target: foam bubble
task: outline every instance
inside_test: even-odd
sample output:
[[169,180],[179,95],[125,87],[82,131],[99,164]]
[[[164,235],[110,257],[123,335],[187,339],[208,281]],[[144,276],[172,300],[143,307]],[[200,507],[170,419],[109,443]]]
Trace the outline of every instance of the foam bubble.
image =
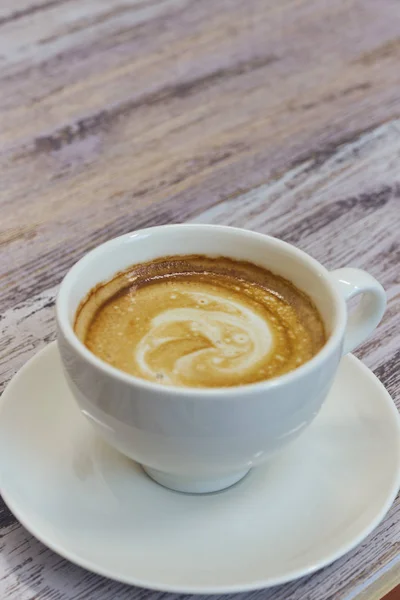
[[215,364],[219,364],[224,360],[220,357],[213,357],[212,360],[213,363]]
[[245,334],[234,334],[233,337],[233,341],[236,343],[240,344],[244,344],[249,341],[249,337]]

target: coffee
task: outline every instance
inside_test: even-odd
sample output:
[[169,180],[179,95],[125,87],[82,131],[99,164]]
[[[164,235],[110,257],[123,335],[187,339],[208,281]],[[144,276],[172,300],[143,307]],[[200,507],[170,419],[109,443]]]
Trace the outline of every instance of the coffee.
[[309,297],[287,280],[251,263],[238,261],[223,257],[213,258],[200,255],[166,257],[131,267],[93,289],[77,310],[74,328],[78,338],[98,357],[117,368],[138,377],[168,385],[195,387],[227,387],[253,383],[269,379],[293,370],[312,358],[321,348],[326,340],[323,322],[318,311]]

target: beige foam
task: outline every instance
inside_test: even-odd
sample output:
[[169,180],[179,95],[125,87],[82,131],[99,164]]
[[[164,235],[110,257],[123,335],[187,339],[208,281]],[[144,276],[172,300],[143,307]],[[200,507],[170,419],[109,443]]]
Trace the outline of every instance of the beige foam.
[[104,360],[127,372],[146,379],[170,385],[200,387],[233,386],[263,380],[286,372],[309,360],[322,345],[325,338],[321,319],[309,299],[288,282],[259,267],[222,258],[190,257],[174,257],[160,265],[160,261],[135,267],[95,290],[83,304],[78,312],[75,329],[88,348]]
[[[266,319],[238,302],[206,292],[193,292],[184,290],[180,294],[185,294],[197,305],[205,308],[170,308],[160,313],[152,319],[148,333],[143,337],[133,351],[135,361],[144,376],[156,381],[161,378],[167,384],[182,385],[182,381],[197,381],[198,371],[202,367],[212,372],[212,377],[222,379],[236,375],[246,375],[256,368],[269,352],[272,344],[272,335]],[[187,322],[194,335],[200,336],[209,343],[207,347],[183,354],[173,363],[172,371],[158,369],[151,359],[152,353],[165,345],[180,339],[181,330],[178,325]],[[163,333],[168,325],[172,334],[166,338]],[[214,308],[207,309],[207,305]]]

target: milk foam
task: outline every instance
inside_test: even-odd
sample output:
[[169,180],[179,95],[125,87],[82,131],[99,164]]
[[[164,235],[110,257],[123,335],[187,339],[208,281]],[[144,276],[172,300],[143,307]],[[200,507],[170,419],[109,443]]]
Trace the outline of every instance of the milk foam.
[[[266,357],[272,346],[273,336],[267,321],[254,311],[236,301],[208,293],[187,291],[183,293],[196,303],[196,308],[168,308],[152,319],[149,330],[133,350],[134,360],[145,377],[156,381],[161,379],[165,384],[182,385],[182,379],[196,381],[200,372],[205,370],[214,376],[244,375],[255,368]],[[151,355],[166,344],[178,341],[180,330],[172,326],[185,322],[190,328],[194,336],[201,337],[209,343],[206,347],[179,356],[169,370],[156,369],[151,363]],[[167,329],[173,335],[165,335]]]
[[101,359],[119,369],[135,376],[169,385],[196,387],[222,387],[248,384],[278,376],[294,369],[313,357],[325,342],[324,326],[318,312],[308,297],[286,280],[256,265],[227,258],[192,255],[167,257],[133,266],[106,282],[100,284],[90,292],[77,311],[74,327],[76,334],[88,348]]

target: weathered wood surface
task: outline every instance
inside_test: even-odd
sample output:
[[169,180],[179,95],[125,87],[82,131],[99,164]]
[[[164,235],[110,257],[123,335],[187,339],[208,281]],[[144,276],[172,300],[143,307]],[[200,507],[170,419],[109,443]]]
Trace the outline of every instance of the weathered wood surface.
[[[388,292],[389,308],[377,332],[356,352],[386,385],[399,406],[400,222],[400,120],[400,3],[396,0],[333,0],[329,3],[316,0],[249,1],[231,0],[141,0],[110,3],[106,0],[1,0],[0,5],[0,332],[0,390],[16,370],[55,335],[53,308],[57,286],[70,265],[86,251],[106,239],[144,225],[187,220],[239,225],[276,235],[308,251],[329,268],[350,265],[365,268],[381,280]],[[123,586],[90,574],[56,556],[29,535],[0,502],[0,599],[5,600],[98,600],[159,599],[167,596]],[[389,569],[400,572],[400,498],[382,524],[351,554],[314,576],[277,589],[242,596],[272,600],[351,600]]]

